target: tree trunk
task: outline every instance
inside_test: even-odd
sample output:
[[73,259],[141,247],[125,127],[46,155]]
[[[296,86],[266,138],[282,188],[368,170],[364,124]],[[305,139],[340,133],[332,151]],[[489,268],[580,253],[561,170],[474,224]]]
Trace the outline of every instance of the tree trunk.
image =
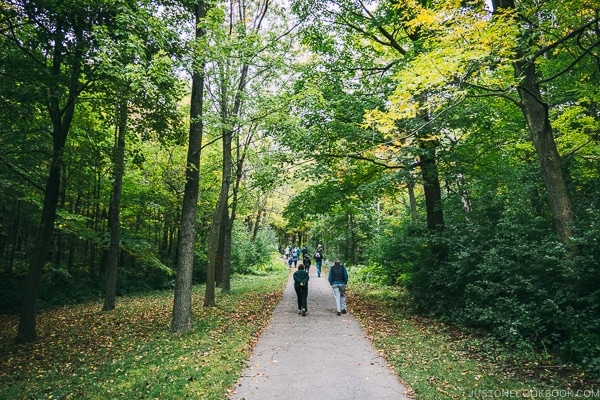
[[257,211],[255,220],[253,225],[251,243],[255,243],[261,224],[261,220],[263,215],[263,213],[266,207],[266,203],[268,199],[268,195],[267,197],[266,195],[261,198],[260,196],[258,200],[257,201]]
[[[19,238],[18,234],[20,229],[21,201],[21,200],[17,200],[17,207],[16,211],[13,216],[13,223],[11,224],[12,228],[10,232],[10,237],[9,241],[10,245],[10,252],[8,255],[8,271],[12,274],[14,270],[14,262],[15,260],[19,242]],[[6,250],[9,251],[9,249]]]
[[214,212],[211,227],[207,259],[206,282],[204,301],[203,305],[206,307],[215,305],[215,285],[216,279],[215,275],[216,269],[216,256],[218,252],[219,234],[219,224],[217,220],[218,216],[220,216],[221,211],[219,207],[220,202],[218,201],[217,207]]
[[[231,285],[231,255],[232,235],[233,227],[236,217],[239,190],[243,176],[243,167],[246,153],[245,149],[247,149],[252,139],[252,135],[250,133],[245,142],[244,150],[240,153],[241,148],[238,135],[236,142],[237,153],[236,158],[236,175],[231,204],[231,216],[224,221],[226,226],[224,238],[223,261],[223,272],[222,293],[229,293]],[[224,214],[224,218],[228,217]],[[254,244],[254,238],[252,242]]]
[[221,289],[222,293],[229,293],[231,286],[231,255],[232,233],[233,217],[231,218],[229,217],[228,212],[224,212],[223,215],[222,225],[223,229],[223,247],[221,256],[222,258],[222,274]]
[[415,193],[415,189],[414,191],[415,185],[412,176],[407,184],[407,188],[409,197],[409,201],[411,214],[411,221],[414,227],[415,225],[416,227],[418,214],[417,211],[417,203]]
[[[24,291],[16,341],[19,343],[32,342],[37,339],[36,326],[36,320],[37,304],[43,269],[48,257],[55,222],[61,183],[61,165],[65,144],[74,114],[76,101],[79,95],[79,81],[81,73],[81,50],[76,49],[73,55],[74,63],[71,70],[69,78],[68,96],[64,108],[61,108],[58,96],[50,97],[47,106],[53,126],[53,152],[45,188],[43,206],[40,224],[38,228],[36,240],[32,258],[30,263]],[[63,46],[63,39],[57,35],[53,57],[52,72],[55,78],[50,92],[60,92],[55,86],[61,81],[62,67],[65,50]]]
[[557,149],[549,116],[547,104],[543,102],[539,86],[536,79],[535,63],[526,61],[520,61],[515,64],[515,75],[522,80],[518,90],[521,101],[521,108],[532,136],[532,141],[539,160],[542,178],[547,192],[549,205],[551,210],[555,231],[558,238],[563,244],[568,244],[573,235],[573,229],[575,222],[573,208],[561,159]]
[[[223,134],[223,150],[222,173],[221,189],[216,209],[213,217],[211,229],[211,236],[209,248],[209,252],[210,278],[209,277],[209,271],[207,271],[207,280],[204,306],[212,306],[215,304],[215,285],[217,262],[220,268],[223,268],[225,248],[228,242],[225,238],[227,226],[229,223],[229,207],[228,202],[232,168],[231,157],[231,142],[233,134],[233,130],[227,129]],[[220,283],[222,287],[222,274]],[[221,120],[226,122],[226,119]]]
[[422,151],[419,162],[423,181],[425,201],[426,203],[427,227],[430,231],[443,229],[444,222],[441,193],[441,189],[439,181],[439,176],[435,156],[436,145],[433,140],[419,139],[419,146]]
[[[518,51],[519,61],[514,63],[515,77],[521,81],[517,88],[521,102],[520,106],[532,136],[531,138],[540,164],[541,174],[547,193],[555,231],[558,238],[563,244],[568,244],[573,235],[575,220],[572,203],[568,189],[567,180],[562,165],[562,161],[557,149],[549,116],[548,105],[543,101],[538,81],[535,60],[529,60],[522,51]],[[492,0],[494,13],[503,8],[514,9],[515,5],[514,0]],[[525,29],[522,33],[522,37],[535,37]],[[529,43],[524,43],[521,48],[528,47]]]
[[[215,306],[216,269],[218,258],[222,258],[223,253],[219,251],[219,247],[221,232],[224,228],[222,225],[223,217],[223,213],[228,211],[222,209],[228,207],[228,203],[229,179],[224,169],[223,174],[220,194],[212,219],[208,255],[207,271],[204,306]],[[227,158],[223,154],[224,159]],[[223,138],[224,142],[227,139]],[[222,162],[225,164],[225,160]]]
[[256,218],[253,227],[252,232],[251,243],[255,244],[260,227],[263,210],[260,206],[256,214]]
[[[219,222],[218,239],[218,243],[216,252],[215,257],[215,287],[221,287],[223,280],[223,260],[225,237],[225,232],[223,222],[227,220],[227,211],[221,210],[221,222]],[[225,214],[225,216],[222,215]]]
[[[221,72],[220,93],[220,116],[222,127],[222,173],[220,194],[213,215],[211,226],[208,255],[206,285],[204,302],[204,306],[215,306],[215,287],[217,280],[217,265],[222,268],[224,241],[224,236],[223,214],[228,212],[228,201],[231,172],[231,139],[234,131],[228,126],[230,122],[229,118],[227,96],[227,84],[224,72],[222,68]],[[223,280],[221,274],[219,278],[219,281]]]
[[47,260],[56,214],[58,199],[60,180],[60,172],[61,168],[60,164],[62,149],[64,147],[55,148],[54,154],[45,188],[45,193],[41,221],[37,232],[37,236],[24,291],[17,336],[16,341],[19,343],[34,342],[37,338],[36,327],[36,321],[37,303],[43,268]]
[[[177,272],[174,295],[173,313],[171,331],[177,333],[188,331],[192,328],[192,282],[196,227],[197,202],[200,178],[199,174],[201,147],[203,132],[203,104],[204,82],[204,62],[195,67],[193,72],[190,117],[189,141],[187,157],[186,180],[180,226],[178,247]],[[200,39],[205,33],[200,24],[206,15],[205,2],[200,0],[195,7],[196,38]]]
[[[215,266],[210,269],[212,280],[216,270],[217,257],[221,261],[220,265],[222,269],[221,273],[227,268],[226,275],[227,283],[223,283],[224,278],[221,274],[221,287],[227,287],[229,291],[230,281],[231,228],[230,226],[234,221],[228,217],[229,210],[228,199],[231,182],[232,166],[232,143],[234,132],[227,108],[226,82],[223,76],[220,89],[221,93],[220,105],[221,113],[221,122],[225,128],[223,132],[223,166],[221,192],[219,198],[219,202],[213,216],[213,222],[211,228],[211,237],[209,249],[209,255],[208,266]],[[242,101],[242,95],[245,88],[249,66],[245,63],[240,70],[240,77],[235,94],[231,116],[238,117],[241,111]],[[210,305],[214,305],[214,281],[209,286],[209,271],[207,271],[207,280],[205,300],[205,306]],[[225,266],[226,260],[225,254],[228,254],[228,261],[229,265]],[[224,244],[219,252],[218,248],[219,242]],[[219,237],[223,237],[223,241],[218,240]],[[229,235],[228,239],[225,237]]]
[[103,309],[103,311],[110,311],[115,309],[116,299],[117,274],[120,249],[120,215],[122,184],[124,172],[125,146],[128,116],[128,107],[126,101],[119,103],[119,121],[118,132],[114,149],[113,172],[113,189],[109,220],[110,228],[110,241],[108,253],[108,261],[106,277],[106,288]]

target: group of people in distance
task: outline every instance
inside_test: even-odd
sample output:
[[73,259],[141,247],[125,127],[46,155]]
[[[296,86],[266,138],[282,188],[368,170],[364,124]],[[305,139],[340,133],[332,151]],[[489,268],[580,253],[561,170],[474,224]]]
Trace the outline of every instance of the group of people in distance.
[[[307,247],[305,246],[301,249],[297,246],[293,248],[290,246],[285,247],[285,256],[288,261],[289,268],[297,268],[299,259],[302,258],[302,264],[307,273],[309,272],[312,262],[310,256],[309,256]],[[321,276],[321,272],[323,257],[322,250],[323,252],[322,246],[318,245],[317,249],[313,257],[316,265],[317,271],[317,276],[320,277]]]
[[[294,288],[297,295],[298,309],[298,313],[305,317],[307,310],[307,305],[309,274],[310,267],[312,262],[306,247],[301,250],[297,247],[293,248],[287,246],[285,255],[288,259],[288,264],[297,268],[293,275],[294,284]],[[329,271],[328,279],[332,288],[337,314],[339,316],[347,313],[346,304],[346,287],[348,280],[348,273],[346,267],[342,265],[339,259],[336,259]],[[320,278],[323,258],[322,247],[320,244],[313,256],[317,270],[317,276]],[[298,264],[299,257],[302,253],[302,262]]]

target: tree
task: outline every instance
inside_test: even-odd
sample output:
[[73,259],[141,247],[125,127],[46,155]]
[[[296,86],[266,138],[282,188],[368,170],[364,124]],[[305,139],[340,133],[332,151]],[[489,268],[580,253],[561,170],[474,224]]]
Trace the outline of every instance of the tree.
[[125,149],[125,139],[127,130],[128,112],[128,106],[126,101],[122,101],[119,105],[118,110],[118,123],[117,132],[114,149],[113,161],[114,165],[113,170],[113,188],[109,219],[110,231],[110,239],[107,272],[106,287],[103,311],[109,311],[115,309],[116,297],[117,272],[120,249],[120,215],[122,184],[124,171]]
[[[537,42],[534,38],[542,32],[534,27],[544,26],[543,16],[533,24],[516,8],[513,0],[493,0],[494,13],[501,13],[505,11],[517,11],[517,19],[521,19],[517,42],[516,57],[514,64],[515,77],[518,82],[517,91],[520,98],[519,106],[524,116],[532,136],[531,137],[539,159],[542,177],[545,185],[556,233],[561,242],[568,245],[574,234],[575,222],[574,208],[571,199],[561,158],[555,142],[548,104],[544,100],[541,82],[551,82],[553,77],[542,78],[538,75],[536,64],[539,58],[571,41],[580,39],[598,23],[597,9],[594,17],[593,9],[583,10],[588,17],[576,22],[580,26],[568,26],[565,34],[558,33],[555,41],[549,43]],[[587,52],[598,45],[597,41],[588,48],[581,46],[582,55],[576,55],[573,63],[567,67],[565,71],[559,71],[553,76],[558,76],[573,68],[577,61],[585,56]],[[539,11],[538,16],[543,14]]]
[[[176,58],[179,39],[167,19],[160,19],[152,4],[138,3],[135,9],[122,8],[117,20],[116,33],[103,38],[102,50],[99,57],[103,59],[103,87],[108,102],[114,102],[117,125],[112,161],[113,188],[111,198],[109,222],[110,238],[108,254],[106,287],[103,311],[114,310],[117,281],[117,272],[121,248],[120,231],[120,218],[122,183],[125,169],[125,148],[128,125],[132,124],[138,132],[154,131],[163,136],[167,136],[166,127],[180,116],[176,111],[181,92],[179,82],[175,74],[171,57]],[[130,121],[130,114],[140,115],[136,121]],[[156,108],[155,103],[160,103],[162,107]],[[114,107],[110,103],[109,110]]]
[[[493,18],[481,3],[462,7],[432,9],[410,23],[413,30],[429,31],[422,44],[423,51],[396,78],[399,83],[386,114],[373,114],[393,124],[423,106],[423,95],[427,96],[427,108],[437,115],[442,115],[462,101],[465,96],[495,96],[511,101],[522,113],[538,158],[556,234],[562,243],[569,244],[575,225],[574,209],[568,187],[568,182],[556,144],[551,121],[551,105],[544,98],[551,98],[552,91],[544,88],[579,64],[597,44],[591,27],[598,21],[593,8],[584,3],[575,5],[581,12],[559,24],[553,15],[566,15],[570,12],[557,2],[545,2],[541,8],[524,1],[516,6],[513,1],[495,2]],[[507,37],[513,37],[517,46],[506,45]],[[562,62],[567,56],[572,60],[566,63]],[[449,19],[449,9],[452,15],[457,19]],[[552,51],[557,57],[547,57]],[[512,68],[512,77],[507,71]]]
[[[365,96],[363,113],[355,123],[362,123],[364,132],[358,135],[366,136],[381,126],[382,112],[386,107],[381,101],[386,98],[395,99],[395,83],[394,74],[403,69],[421,50],[421,42],[428,33],[426,28],[413,26],[417,17],[428,12],[427,7],[433,7],[429,2],[379,2],[372,4],[357,0],[333,0],[318,6],[311,3],[314,23],[306,29],[307,39],[312,51],[322,56],[318,63],[327,64],[326,73],[334,72],[339,76],[341,91],[347,91],[342,96],[350,94]],[[442,198],[437,165],[437,135],[430,110],[424,106],[412,114],[405,114],[404,121],[381,130],[379,135],[370,134],[371,142],[363,148],[357,148],[356,139],[348,141],[348,146],[340,151],[338,155],[350,155],[356,159],[369,160],[390,170],[407,169],[405,186],[414,185],[410,170],[414,169],[420,171],[427,217],[427,225],[430,230],[436,230],[444,226]],[[295,9],[306,13],[307,2],[297,1]],[[424,93],[419,97],[425,105],[428,101],[428,93]],[[412,156],[412,161],[405,156],[398,157],[400,153]],[[371,108],[371,118],[363,118]],[[343,123],[346,115],[340,113]],[[316,67],[317,72],[324,68]]]
[[70,130],[77,102],[83,92],[92,86],[96,65],[86,61],[92,59],[96,49],[93,31],[98,26],[111,26],[115,11],[113,3],[72,1],[67,3],[55,1],[45,2],[31,2],[15,1],[1,8],[3,24],[8,28],[2,30],[3,45],[12,48],[11,55],[18,51],[27,68],[15,68],[5,73],[8,79],[18,82],[27,82],[26,87],[34,91],[30,101],[42,103],[47,109],[52,141],[51,157],[45,187],[42,213],[24,294],[17,336],[17,342],[30,342],[36,340],[36,309],[43,268],[48,258],[61,187],[61,171],[66,141]]
[[194,6],[195,26],[195,50],[192,62],[192,86],[188,151],[186,167],[186,180],[179,235],[179,240],[176,283],[174,297],[173,315],[171,330],[175,332],[184,332],[192,328],[192,304],[191,297],[192,277],[196,231],[196,219],[198,194],[201,145],[203,133],[204,81],[204,61],[201,55],[201,48],[206,31],[205,22],[207,11],[207,5],[204,1],[200,1]]
[[[280,12],[271,0],[266,0],[253,3],[241,2],[237,4],[231,1],[226,9],[227,16],[223,15],[223,27],[214,40],[220,44],[220,48],[216,50],[210,82],[214,108],[219,120],[219,137],[222,141],[222,157],[221,190],[212,220],[208,259],[206,295],[204,301],[207,306],[214,305],[214,278],[224,292],[228,291],[230,286],[230,258],[233,226],[236,217],[237,197],[241,182],[246,150],[237,146],[237,155],[234,166],[233,144],[245,143],[246,148],[251,142],[252,130],[246,128],[253,125],[253,120],[263,118],[266,113],[253,107],[250,103],[257,103],[256,99],[268,91],[268,87],[276,78],[275,69],[281,68],[282,40],[290,32],[283,17],[283,26],[278,26],[281,22],[269,21],[269,30],[262,32],[264,24],[272,14]],[[257,81],[252,91],[248,91],[248,86],[252,81]],[[245,141],[238,137],[244,132],[248,132]],[[236,180],[232,182],[234,175],[234,167]]]

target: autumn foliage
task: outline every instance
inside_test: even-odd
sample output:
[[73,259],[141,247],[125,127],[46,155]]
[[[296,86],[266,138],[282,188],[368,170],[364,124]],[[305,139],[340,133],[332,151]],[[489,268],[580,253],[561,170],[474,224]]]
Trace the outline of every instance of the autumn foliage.
[[231,294],[220,297],[218,307],[202,308],[202,292],[200,287],[195,288],[193,295],[195,329],[187,335],[172,335],[169,330],[172,307],[172,292],[156,292],[146,295],[120,299],[119,306],[114,312],[102,312],[100,304],[94,303],[45,311],[39,315],[39,341],[25,345],[14,345],[13,340],[17,322],[16,316],[0,315],[0,398],[70,398],[74,399],[135,398],[179,398],[186,393],[194,397],[202,394],[202,398],[222,398],[228,386],[233,384],[245,362],[261,330],[281,296],[282,283],[288,276],[280,273],[265,277],[236,279],[236,287]]

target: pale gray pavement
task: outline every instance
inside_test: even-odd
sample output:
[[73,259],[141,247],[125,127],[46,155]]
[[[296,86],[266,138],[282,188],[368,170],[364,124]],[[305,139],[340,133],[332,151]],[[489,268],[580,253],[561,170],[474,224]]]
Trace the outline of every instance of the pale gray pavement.
[[316,277],[316,268],[312,265],[310,272],[307,316],[303,317],[297,313],[297,302],[291,274],[281,300],[276,307],[268,325],[263,331],[243,373],[228,398],[234,400],[394,400],[410,399],[406,388],[371,344],[359,322],[351,314],[352,305],[348,304],[349,314],[336,315],[332,291],[326,276]]

